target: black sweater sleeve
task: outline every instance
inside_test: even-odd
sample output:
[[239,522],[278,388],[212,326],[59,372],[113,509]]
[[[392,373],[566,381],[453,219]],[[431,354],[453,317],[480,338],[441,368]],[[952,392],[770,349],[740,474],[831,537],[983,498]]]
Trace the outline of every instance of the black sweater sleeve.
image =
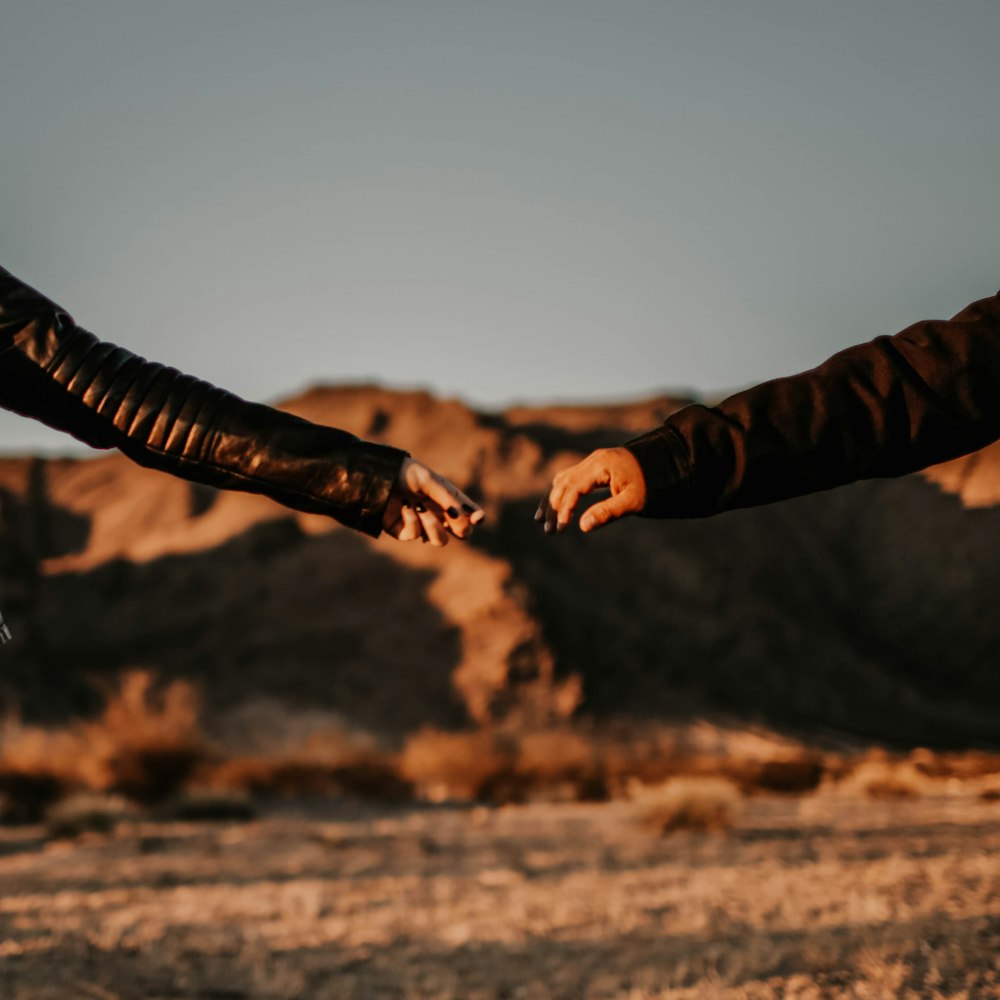
[[827,489],[861,479],[899,476],[978,450],[1000,437],[1000,295],[973,303],[949,321],[922,321],[895,335],[846,349],[812,371],[764,383],[732,396],[713,408],[692,404],[672,415],[658,428],[626,444],[643,467],[648,489],[646,515],[661,517],[703,517],[734,508],[759,505]]
[[328,515],[355,529],[378,536],[382,513],[406,453],[394,448],[363,441],[345,431],[316,424],[266,406],[250,402],[169,367],[147,361],[80,328],[61,308],[0,268],[0,406],[40,420],[96,448],[118,448],[136,463],[216,487],[260,493],[297,510]]

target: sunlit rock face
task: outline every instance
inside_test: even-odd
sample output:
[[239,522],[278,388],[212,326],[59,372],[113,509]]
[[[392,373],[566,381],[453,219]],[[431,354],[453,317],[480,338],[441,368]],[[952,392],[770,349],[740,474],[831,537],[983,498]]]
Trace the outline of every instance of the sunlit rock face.
[[543,537],[530,516],[552,473],[596,446],[616,444],[654,425],[687,400],[664,397],[620,405],[520,406],[501,413],[480,413],[460,401],[366,386],[316,388],[286,403],[288,410],[405,448],[457,481],[483,502],[490,518],[471,544],[444,549],[363,538],[320,518],[295,514],[259,497],[207,490],[135,466],[116,454],[85,460],[0,460],[2,511],[0,605],[16,639],[1,651],[0,691],[32,717],[57,718],[98,704],[93,682],[135,665],[200,681],[211,720],[241,717],[241,706],[267,704],[276,712],[326,711],[394,739],[422,725],[527,724],[575,714],[606,719],[738,717],[794,732],[842,732],[910,744],[1000,743],[1000,682],[997,671],[1000,507],[1000,451],[996,447],[906,479],[870,482],[795,501],[694,522],[631,520],[592,536]]
[[958,495],[967,508],[985,508],[1000,504],[1000,441],[981,450],[927,470],[925,475],[947,492]]

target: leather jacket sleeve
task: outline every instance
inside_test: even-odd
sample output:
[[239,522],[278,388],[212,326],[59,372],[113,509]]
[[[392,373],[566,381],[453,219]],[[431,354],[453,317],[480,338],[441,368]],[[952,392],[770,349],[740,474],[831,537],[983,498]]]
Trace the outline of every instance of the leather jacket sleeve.
[[625,444],[640,462],[647,481],[648,499],[644,515],[659,517],[703,517],[731,509],[774,502],[868,478],[900,476],[980,449],[1000,437],[1000,295],[973,303],[949,321],[922,321],[897,334],[847,349],[811,371],[761,384],[730,397],[716,407],[691,405],[670,416],[662,426]]
[[318,425],[263,405],[251,403],[169,367],[147,361],[78,327],[65,311],[0,268],[0,405],[69,433],[95,448],[118,448],[136,463],[215,487],[260,493],[297,510],[328,515],[373,537],[380,533],[382,513],[406,453],[391,447],[365,442],[342,430]]

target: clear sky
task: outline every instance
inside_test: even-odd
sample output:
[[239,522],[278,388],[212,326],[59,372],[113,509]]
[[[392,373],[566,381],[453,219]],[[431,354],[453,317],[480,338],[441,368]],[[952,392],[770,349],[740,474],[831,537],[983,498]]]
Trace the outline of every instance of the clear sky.
[[[318,381],[366,380],[431,389],[492,407],[511,401],[629,397],[670,388],[714,392],[812,366],[839,348],[958,308],[1000,288],[1000,4],[993,0],[525,0],[281,0],[3,0],[0,21],[0,263],[57,300],[95,333],[256,399],[273,399]],[[0,450],[66,441],[33,423],[1,413]]]

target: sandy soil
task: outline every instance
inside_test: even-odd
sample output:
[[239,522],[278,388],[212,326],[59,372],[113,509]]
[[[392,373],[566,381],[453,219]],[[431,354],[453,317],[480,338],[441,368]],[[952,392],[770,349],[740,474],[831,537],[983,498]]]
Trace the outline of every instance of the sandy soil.
[[823,796],[800,801],[756,800],[748,804],[729,834],[655,837],[639,827],[631,805],[376,809],[359,806],[274,807],[252,823],[128,823],[109,835],[90,835],[75,841],[48,841],[39,827],[0,830],[0,998],[40,998],[405,998],[644,999],[658,998],[1000,997],[1000,806],[961,796],[882,805]]

